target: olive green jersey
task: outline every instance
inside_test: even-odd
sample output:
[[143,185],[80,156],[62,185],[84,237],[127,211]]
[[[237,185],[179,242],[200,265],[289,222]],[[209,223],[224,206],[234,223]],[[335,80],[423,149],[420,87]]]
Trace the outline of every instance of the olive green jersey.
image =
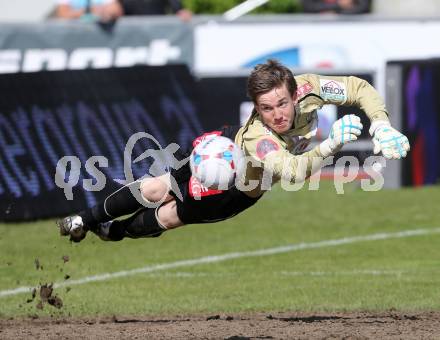
[[[355,106],[363,110],[372,122],[378,120],[388,120],[388,115],[383,100],[375,89],[366,81],[356,77],[323,76],[312,74],[303,74],[295,77],[298,87],[297,91],[298,101],[295,107],[295,114],[293,128],[282,134],[277,134],[264,124],[255,110],[244,126],[238,132],[234,141],[242,148],[244,152],[253,162],[248,163],[243,184],[253,189],[242,190],[252,197],[256,197],[262,194],[267,189],[263,183],[263,171],[270,175],[272,184],[285,177],[292,182],[301,181],[312,174],[312,165],[319,165],[311,162],[324,158],[318,145],[308,152],[303,152],[309,144],[312,137],[316,134],[318,121],[317,112],[324,104]],[[256,186],[249,183],[259,183]]]

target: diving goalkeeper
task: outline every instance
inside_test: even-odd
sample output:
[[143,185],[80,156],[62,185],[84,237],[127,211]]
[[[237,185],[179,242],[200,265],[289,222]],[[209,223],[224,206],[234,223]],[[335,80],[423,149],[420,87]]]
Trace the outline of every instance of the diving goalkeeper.
[[[334,123],[327,139],[309,151],[304,151],[317,131],[317,111],[325,104],[357,106],[366,113],[371,123],[369,128],[375,147],[375,153],[381,152],[386,159],[399,159],[405,157],[410,147],[406,137],[391,126],[383,101],[376,90],[365,81],[355,77],[338,77],[309,74],[294,76],[288,68],[273,59],[254,68],[248,79],[247,92],[254,105],[252,114],[243,127],[230,127],[200,136],[198,141],[211,134],[229,137],[254,161],[248,164],[244,176],[240,180],[243,185],[233,186],[227,190],[211,190],[205,187],[200,195],[200,185],[191,175],[189,164],[161,176],[134,181],[111,194],[102,202],[73,216],[69,216],[57,222],[61,235],[70,237],[73,242],[80,242],[90,230],[103,240],[118,241],[127,238],[157,237],[168,230],[189,224],[218,222],[234,216],[255,204],[267,189],[263,184],[264,173],[271,173],[273,184],[282,179],[287,179],[293,183],[305,180],[328,157],[336,154],[346,144],[356,140],[363,127],[358,116],[346,115]],[[177,183],[182,195],[177,195],[171,188],[171,182]],[[159,204],[153,208],[147,206],[144,202]],[[259,184],[246,191],[250,182]],[[138,193],[141,198],[140,202],[132,192]],[[127,218],[117,219],[126,215],[132,215]]]

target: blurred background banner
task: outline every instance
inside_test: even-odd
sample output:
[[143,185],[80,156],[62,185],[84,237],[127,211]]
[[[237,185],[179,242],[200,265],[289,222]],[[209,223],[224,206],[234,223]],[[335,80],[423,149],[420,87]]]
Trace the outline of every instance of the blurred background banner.
[[[397,19],[359,18],[331,18],[295,16],[296,19],[270,16],[260,20],[254,18],[241,22],[197,25],[195,29],[195,69],[199,72],[229,72],[239,69],[252,67],[270,57],[274,57],[292,68],[313,69],[368,69],[377,71],[377,87],[383,94],[385,83],[385,65],[388,60],[433,57],[440,55],[440,44],[433,43],[432,36],[440,35],[440,21],[436,20]],[[428,28],[430,33],[426,34]]]
[[231,22],[212,16],[201,16],[188,23],[173,17],[159,17],[155,16],[122,18],[115,23],[102,24],[94,22],[51,21],[24,24],[12,23],[0,23],[0,73],[30,72],[49,70],[119,67],[126,67],[139,64],[156,65],[183,63],[196,73],[222,73],[248,69],[270,57],[275,58],[292,68],[309,69],[374,70],[377,75],[376,86],[381,93],[385,94],[385,66],[387,61],[436,57],[440,54],[440,45],[433,43],[432,36],[440,35],[440,21],[435,19],[405,18],[393,19],[353,17],[320,17],[307,15],[285,16],[266,15],[262,18],[253,17]]
[[[98,70],[66,71],[12,74],[0,76],[0,198],[0,221],[25,220],[64,215],[91,206],[119,187],[118,180],[124,180],[124,149],[131,134],[141,131],[151,134],[159,144],[147,138],[140,139],[135,145],[132,156],[132,161],[146,150],[164,149],[172,142],[178,143],[183,150],[190,149],[192,140],[206,130],[216,126],[209,123],[209,115],[201,119],[197,108],[196,87],[193,79],[185,65],[160,67],[140,66],[139,67]],[[67,164],[62,186],[56,183],[55,175],[58,162],[64,156],[74,156],[78,160]],[[149,167],[155,159],[151,157],[143,161],[132,165],[132,171],[135,179],[149,173]],[[92,185],[106,184],[98,191],[85,190],[84,180],[91,180]],[[64,187],[73,187],[73,200],[66,199]],[[93,161],[92,156],[106,157],[107,164]],[[170,164],[164,159],[157,167],[165,171]],[[96,183],[100,180],[98,175],[105,177],[104,182]],[[91,166],[95,166],[102,174],[97,171],[91,171]]]
[[[436,56],[440,54],[440,45],[433,43],[431,35],[440,34],[440,21],[434,20],[419,21],[414,19],[388,20],[371,19],[367,20],[349,18],[334,20],[324,20],[318,17],[310,18],[298,17],[293,20],[265,17],[264,21],[250,20],[243,22],[197,25],[195,32],[195,69],[200,72],[229,71],[245,67],[252,67],[270,57],[276,57],[282,62],[292,67],[309,68],[358,68],[374,69],[379,67],[383,69],[387,60],[400,59],[414,59],[422,57]],[[430,34],[426,34],[428,27]]]
[[139,64],[152,65],[162,65],[176,63],[186,64],[192,67],[193,55],[193,36],[191,26],[174,20],[162,20],[155,18],[147,21],[133,18],[129,20],[121,20],[113,24],[99,24],[92,22],[74,22],[52,21],[43,23],[21,24],[14,23],[6,24],[0,24],[0,73],[33,72],[44,70],[53,70],[118,67],[127,67]]
[[396,170],[402,174],[401,182],[397,185],[413,186],[430,185],[438,183],[440,179],[440,96],[440,59],[426,60],[398,61],[390,61],[387,66],[387,105],[391,112],[401,112],[402,117],[400,121],[391,116],[395,123],[401,126],[402,132],[410,139],[411,151],[403,161],[394,165],[399,164],[401,168]]

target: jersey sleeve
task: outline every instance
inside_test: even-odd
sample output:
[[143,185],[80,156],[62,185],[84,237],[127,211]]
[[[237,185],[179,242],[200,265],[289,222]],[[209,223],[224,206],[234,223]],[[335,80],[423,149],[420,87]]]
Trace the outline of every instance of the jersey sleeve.
[[323,160],[323,156],[320,151],[319,146],[311,150],[300,155],[294,155],[284,148],[281,142],[273,135],[263,135],[257,138],[245,137],[244,140],[245,150],[246,154],[252,157],[262,164],[265,171],[269,172],[276,180],[283,179],[293,183],[303,181],[313,173],[313,169],[321,164]]
[[332,76],[323,76],[310,74],[305,76],[306,79],[313,84],[317,94],[322,98],[324,104],[329,104],[355,106],[363,110],[370,120],[372,122],[376,120],[389,120],[387,111],[383,100],[375,88],[366,81],[357,77],[351,76],[346,77]]

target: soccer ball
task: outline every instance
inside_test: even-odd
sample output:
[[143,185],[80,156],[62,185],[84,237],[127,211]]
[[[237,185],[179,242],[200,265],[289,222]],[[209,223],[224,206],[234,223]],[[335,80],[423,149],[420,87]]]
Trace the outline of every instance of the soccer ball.
[[193,150],[190,157],[190,165],[192,174],[204,187],[213,189],[228,190],[234,183],[236,178],[240,178],[245,168],[244,155],[241,149],[229,138],[222,136],[212,136],[201,141]]

